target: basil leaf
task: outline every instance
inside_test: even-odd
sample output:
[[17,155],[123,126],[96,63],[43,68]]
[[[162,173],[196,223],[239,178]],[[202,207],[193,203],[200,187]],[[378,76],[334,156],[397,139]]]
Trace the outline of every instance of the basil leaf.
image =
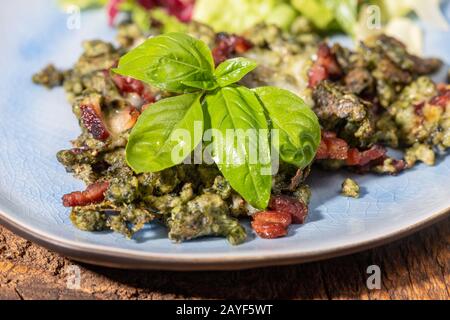
[[245,75],[253,70],[257,67],[257,63],[254,62],[245,58],[236,58],[227,60],[220,64],[217,68],[215,72],[216,80],[218,84],[222,87],[228,86],[241,80]]
[[[138,173],[147,172],[157,172],[181,163],[201,141],[203,132],[203,114],[202,107],[200,102],[201,94],[185,94],[185,95],[168,98],[162,100],[152,105],[142,113],[131,132],[126,149],[126,158],[128,163],[133,170]],[[199,130],[194,132],[197,125]]]
[[312,162],[314,158],[321,139],[321,134],[320,125],[317,117],[310,107],[306,105],[302,99],[289,91],[273,87],[262,87],[254,89],[262,103],[270,119],[274,129],[279,129],[279,146],[275,144],[282,160],[288,163],[295,165],[300,168],[304,168]]
[[[245,87],[225,87],[207,95],[205,100],[212,127],[220,132],[223,139],[213,136],[213,157],[220,170],[232,187],[248,202],[254,207],[262,209],[266,208],[270,197],[272,180],[270,157],[270,148],[268,136],[268,127],[263,108],[253,92]],[[252,129],[257,133],[256,137],[244,137],[248,129]],[[227,131],[237,134],[232,141],[226,141]],[[258,129],[265,129],[261,138]],[[239,138],[244,138],[246,143],[240,143]]]
[[167,33],[147,40],[142,44],[128,53],[120,59],[118,68],[112,70],[120,75],[132,77],[147,83],[166,91],[179,93],[194,92],[200,89],[210,90],[215,87],[215,81],[213,73],[214,69],[214,64],[211,52],[205,43],[186,34],[182,33]]

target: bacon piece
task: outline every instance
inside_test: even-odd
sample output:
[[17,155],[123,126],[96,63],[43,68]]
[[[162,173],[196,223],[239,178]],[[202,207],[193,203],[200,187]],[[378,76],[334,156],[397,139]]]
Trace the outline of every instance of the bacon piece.
[[251,42],[245,38],[241,36],[236,36],[234,46],[234,51],[238,54],[242,54],[246,52],[252,48],[253,46]]
[[63,201],[63,205],[66,207],[84,206],[96,203],[103,201],[105,197],[104,194],[108,190],[109,186],[109,182],[100,182],[89,185],[85,191],[79,191],[64,195],[62,199]]
[[284,236],[287,234],[287,227],[292,223],[292,218],[290,214],[285,212],[265,211],[256,213],[253,217],[252,226],[255,232],[262,238],[271,239]]
[[375,145],[367,150],[362,152],[355,148],[349,149],[348,156],[346,160],[346,164],[350,166],[364,166],[375,160],[385,159],[387,151],[383,146],[379,145]]
[[439,106],[445,109],[450,103],[450,88],[448,89],[446,88],[442,90],[441,89],[438,95],[432,98],[429,102],[432,105]]
[[361,153],[355,148],[353,148],[349,150],[348,155],[347,162],[346,160],[347,165],[357,165],[361,160]]
[[[349,148],[347,142],[337,137],[336,133],[328,131],[322,131],[322,140],[319,146],[316,156],[316,160],[324,160],[328,159],[333,160],[343,160],[347,166],[355,167],[356,172],[361,173],[366,173],[371,171],[371,169],[379,165],[383,165],[383,163],[387,158],[388,160],[386,147],[376,144],[367,150],[361,151],[356,148]],[[394,174],[403,170],[406,165],[405,161],[388,158],[392,160],[392,164],[396,171]]]
[[276,196],[272,196],[269,203],[269,208],[275,211],[280,212],[288,213],[291,215],[293,224],[303,224],[307,216],[308,212],[308,208],[305,203],[298,199],[289,196],[283,195],[278,195]]
[[101,113],[100,106],[92,104],[80,105],[81,115],[81,119],[85,127],[92,135],[95,139],[103,141],[107,139],[110,135],[103,121]]
[[253,46],[251,42],[242,36],[232,35],[225,33],[219,33],[216,38],[216,44],[212,52],[214,60],[217,65],[226,60],[237,54],[242,54],[250,50]]
[[127,77],[115,74],[112,78],[114,82],[120,91],[124,93],[135,93],[142,94],[145,88],[144,89],[144,85],[141,81],[131,78],[132,77]]
[[309,87],[312,88],[316,87],[320,82],[327,79],[339,77],[342,73],[341,67],[339,65],[335,56],[332,52],[329,46],[325,43],[320,43],[317,54],[317,58],[308,73],[309,79]]
[[292,223],[292,218],[291,214],[287,212],[267,211],[261,211],[253,215],[253,217],[254,221],[258,221],[268,223],[278,223],[282,225],[286,228]]
[[119,90],[122,94],[127,93],[135,93],[139,95],[145,104],[151,103],[155,102],[155,97],[150,93],[142,82],[138,80],[132,78],[119,75],[115,74],[112,78],[113,81]]
[[284,227],[284,225],[280,223],[269,223],[257,220],[256,220],[251,223],[253,230],[257,233],[259,237],[266,239],[272,239],[286,236],[288,232],[286,227]]
[[314,88],[322,81],[328,79],[328,73],[324,66],[314,64],[311,68],[308,74],[309,78],[308,88]]
[[[393,175],[395,175],[399,173],[404,170],[407,166],[406,162],[403,160],[399,160],[391,158],[385,157],[384,157],[372,161],[367,164],[363,166],[357,166],[354,171],[359,174],[365,174],[372,171],[373,168],[375,168],[379,166],[383,166],[385,161],[390,160],[390,165],[392,165],[393,166],[395,170],[393,172],[387,171],[384,173],[389,173]],[[384,171],[379,171],[382,172]]]
[[415,105],[414,104],[414,108],[415,114],[421,117],[424,117],[424,109],[427,104],[429,105],[441,107],[444,111],[449,104],[450,106],[450,87],[448,87],[444,84],[438,84],[438,89],[439,93],[428,101],[428,103],[422,102]]
[[327,145],[323,139],[322,139],[317,150],[316,154],[316,158],[317,160],[328,159],[329,157],[328,149]]
[[329,154],[332,159],[343,160],[347,158],[348,150],[349,148],[347,142],[341,139],[337,138],[332,138],[334,139],[329,139],[325,140],[325,141],[327,148]]
[[349,147],[346,141],[342,139],[336,137],[336,133],[327,131],[322,131],[322,139],[317,152],[316,157],[317,160],[326,159],[343,160],[347,159]]
[[379,159],[385,159],[387,151],[382,145],[374,145],[369,150],[361,151],[356,148],[349,148],[348,143],[344,140],[336,137],[336,133],[327,131],[323,131],[322,134],[322,139],[317,152],[316,157],[317,160],[331,159],[332,160],[344,160],[348,166],[364,166],[373,161]]

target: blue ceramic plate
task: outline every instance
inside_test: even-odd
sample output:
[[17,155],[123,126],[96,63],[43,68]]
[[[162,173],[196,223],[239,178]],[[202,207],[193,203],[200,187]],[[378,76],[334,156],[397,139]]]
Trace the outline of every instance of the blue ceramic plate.
[[[17,0],[3,3],[0,15],[0,31],[2,43],[0,89],[0,219],[3,224],[25,237],[77,260],[116,267],[190,270],[197,269],[233,269],[311,261],[362,250],[406,235],[447,215],[450,207],[450,157],[440,159],[434,168],[421,165],[397,177],[354,176],[363,188],[362,197],[356,200],[342,197],[339,193],[343,178],[351,175],[347,173],[317,173],[310,180],[313,187],[313,199],[308,223],[291,229],[287,237],[276,240],[264,240],[252,237],[244,244],[236,247],[230,246],[225,239],[214,238],[202,239],[175,245],[169,241],[163,228],[150,225],[131,241],[112,233],[91,233],[79,231],[71,225],[68,212],[61,204],[61,195],[82,188],[82,184],[73,179],[55,159],[55,154],[58,150],[69,147],[69,141],[78,135],[79,129],[62,89],[50,92],[32,84],[31,75],[50,61],[61,67],[70,67],[81,53],[80,42],[91,38],[113,39],[114,31],[108,28],[103,11],[83,13],[79,30],[67,29],[67,15],[56,7],[53,1],[40,0],[36,1]],[[450,34],[437,31],[428,31],[426,39],[426,54],[449,60]]]

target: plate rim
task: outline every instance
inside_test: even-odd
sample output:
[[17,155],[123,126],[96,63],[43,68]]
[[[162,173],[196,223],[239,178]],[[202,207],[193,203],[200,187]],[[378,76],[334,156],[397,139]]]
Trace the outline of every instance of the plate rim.
[[68,239],[63,236],[54,234],[42,228],[35,226],[21,218],[17,213],[20,208],[13,209],[3,205],[0,200],[0,224],[22,237],[77,261],[110,267],[129,269],[193,271],[194,270],[234,270],[261,267],[302,263],[327,259],[349,254],[368,249],[397,240],[450,216],[450,205],[432,209],[413,220],[409,220],[393,228],[386,231],[381,230],[364,237],[359,238],[355,241],[334,242],[329,246],[307,251],[290,251],[278,252],[274,250],[263,254],[227,253],[222,256],[214,255],[208,257],[208,253],[190,254],[169,254],[140,251],[97,244],[80,242]]
[[0,224],[16,234],[43,247],[60,254],[72,260],[88,264],[114,268],[136,270],[159,270],[182,271],[214,271],[239,270],[275,266],[298,264],[329,259],[351,254],[386,244],[397,240],[412,234],[450,216],[450,207],[431,213],[425,218],[391,232],[370,238],[353,244],[337,246],[311,252],[285,253],[274,253],[270,255],[253,256],[237,255],[218,257],[210,257],[206,256],[196,257],[189,255],[180,255],[172,254],[168,255],[107,247],[102,245],[93,244],[89,245],[66,239],[32,227],[19,222],[4,212],[0,211]]

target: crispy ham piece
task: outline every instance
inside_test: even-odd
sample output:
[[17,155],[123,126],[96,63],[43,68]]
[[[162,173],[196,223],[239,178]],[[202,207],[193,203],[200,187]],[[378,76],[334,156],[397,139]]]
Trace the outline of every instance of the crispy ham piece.
[[268,222],[262,221],[258,219],[259,220],[253,220],[251,224],[253,229],[257,234],[260,237],[266,239],[273,239],[286,236],[288,232],[287,227],[285,227],[282,223],[272,222]]
[[149,91],[141,81],[132,78],[119,75],[116,74],[112,76],[112,79],[122,95],[127,94],[134,93],[138,95],[142,100],[144,105],[145,104],[151,103],[155,102],[155,98]]
[[300,200],[289,196],[283,195],[275,195],[271,197],[269,204],[269,208],[275,211],[280,212],[287,213],[291,216],[293,224],[303,224],[308,214],[308,209],[307,205]]
[[63,201],[63,206],[67,207],[86,206],[91,204],[98,203],[103,201],[105,197],[105,193],[109,187],[109,182],[98,182],[93,184],[89,185],[85,191],[79,191],[64,195],[62,199]]
[[237,54],[242,54],[250,50],[253,46],[251,42],[244,37],[225,33],[219,33],[217,36],[215,46],[212,51],[212,54],[216,65],[219,65],[221,63]]
[[291,214],[286,212],[266,211],[261,211],[263,212],[258,212],[253,216],[252,227],[255,232],[262,238],[269,239],[278,238],[287,235],[288,229],[287,231],[288,226],[292,224],[292,219]]
[[309,88],[315,88],[322,80],[332,79],[336,78],[342,75],[342,71],[335,57],[330,48],[325,42],[319,45],[317,57],[308,73],[309,81]]
[[252,227],[259,237],[267,239],[272,239],[286,236],[288,232],[288,227],[292,224],[303,224],[308,213],[308,208],[306,204],[295,198],[284,195],[275,195],[270,198],[269,207],[270,211],[264,211],[258,212],[253,215]]
[[426,105],[441,107],[444,112],[449,105],[450,107],[450,86],[448,86],[444,84],[439,84],[438,87],[439,93],[434,97],[430,99],[427,103],[423,102],[419,103],[414,106],[415,113],[419,116],[423,117],[424,115],[424,109]]
[[384,159],[386,156],[387,150],[383,147],[379,145],[374,145],[369,149],[365,151],[360,151],[355,148],[350,149],[347,156],[346,160],[346,164],[350,166],[364,166],[368,164],[373,161],[380,159]]
[[292,222],[292,218],[291,214],[287,212],[267,211],[260,211],[262,212],[257,212],[254,216],[253,214],[253,219],[256,220],[265,222],[270,223],[278,223],[282,224],[286,229]]
[[322,132],[322,138],[316,157],[317,160],[323,160],[327,159],[336,160],[344,160],[348,166],[364,166],[373,161],[386,158],[387,149],[380,145],[374,145],[369,150],[361,151],[356,148],[350,148],[345,140],[338,138],[334,132],[324,131],[326,132]]
[[429,103],[432,105],[439,106],[445,109],[449,104],[450,106],[450,85],[448,88],[444,88],[440,90],[439,94],[431,99]]
[[81,114],[81,120],[84,126],[92,135],[95,139],[103,141],[109,138],[110,134],[103,120],[102,114],[99,106],[92,104],[84,104],[80,106]]

